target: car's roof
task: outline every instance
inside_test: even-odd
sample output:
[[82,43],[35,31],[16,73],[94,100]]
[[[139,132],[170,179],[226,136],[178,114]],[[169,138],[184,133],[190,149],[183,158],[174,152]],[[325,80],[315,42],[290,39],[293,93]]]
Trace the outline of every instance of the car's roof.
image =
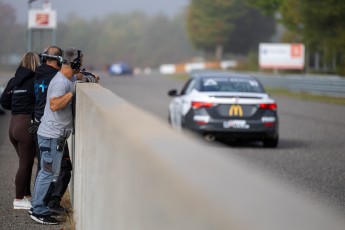
[[256,78],[249,74],[233,72],[219,71],[196,71],[198,72],[193,72],[191,73],[191,77],[196,78],[201,78],[218,77],[216,78],[223,77],[230,77],[239,78],[237,77],[251,79],[256,80]]

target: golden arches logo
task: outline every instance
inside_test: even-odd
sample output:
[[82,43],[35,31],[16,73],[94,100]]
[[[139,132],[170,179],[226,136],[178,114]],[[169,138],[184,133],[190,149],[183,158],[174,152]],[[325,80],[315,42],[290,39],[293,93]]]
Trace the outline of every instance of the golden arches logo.
[[242,117],[243,115],[243,111],[241,106],[239,105],[233,105],[230,107],[229,114],[231,116],[238,116]]

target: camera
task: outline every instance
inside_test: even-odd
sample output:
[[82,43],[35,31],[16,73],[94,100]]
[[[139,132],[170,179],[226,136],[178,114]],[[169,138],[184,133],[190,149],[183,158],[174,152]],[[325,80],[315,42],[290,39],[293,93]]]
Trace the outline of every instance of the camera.
[[66,141],[65,137],[63,136],[59,136],[57,143],[57,149],[58,151],[62,151],[64,148]]
[[63,151],[64,147],[71,132],[72,131],[67,131],[67,133],[64,129],[63,135],[60,135],[57,142],[57,151]]

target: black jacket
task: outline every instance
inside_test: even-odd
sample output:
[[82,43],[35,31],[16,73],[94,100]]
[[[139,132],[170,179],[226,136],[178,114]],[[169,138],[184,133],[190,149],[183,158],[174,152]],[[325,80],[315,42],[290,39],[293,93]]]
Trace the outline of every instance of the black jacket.
[[35,76],[34,72],[29,69],[19,66],[16,71],[15,76],[15,84],[13,92],[12,101],[11,112],[12,110],[12,115],[21,114],[32,114],[34,107],[35,102],[34,87],[34,76]]
[[35,101],[34,116],[39,122],[44,113],[44,110],[46,103],[47,92],[49,84],[52,79],[56,74],[59,70],[53,67],[46,64],[42,64],[42,65],[36,68],[35,73],[34,85],[35,93]]

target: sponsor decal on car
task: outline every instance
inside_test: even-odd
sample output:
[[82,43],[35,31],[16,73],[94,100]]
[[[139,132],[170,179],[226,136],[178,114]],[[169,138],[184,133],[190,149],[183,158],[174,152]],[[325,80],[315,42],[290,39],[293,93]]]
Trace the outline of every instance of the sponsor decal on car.
[[230,120],[228,121],[224,121],[223,123],[223,127],[226,128],[245,129],[249,129],[250,127],[250,125],[245,122],[247,121],[243,120]]
[[195,115],[193,118],[194,122],[196,122],[198,124],[207,124],[209,122],[210,118],[209,116],[201,115]]
[[262,117],[262,118],[261,120],[264,126],[271,127],[275,125],[276,119],[275,117]]
[[268,122],[275,122],[276,120],[276,118],[274,117],[262,117],[262,119],[261,119],[263,123]]
[[242,117],[243,115],[243,111],[241,106],[239,105],[233,105],[230,107],[229,114],[231,116],[238,116]]

